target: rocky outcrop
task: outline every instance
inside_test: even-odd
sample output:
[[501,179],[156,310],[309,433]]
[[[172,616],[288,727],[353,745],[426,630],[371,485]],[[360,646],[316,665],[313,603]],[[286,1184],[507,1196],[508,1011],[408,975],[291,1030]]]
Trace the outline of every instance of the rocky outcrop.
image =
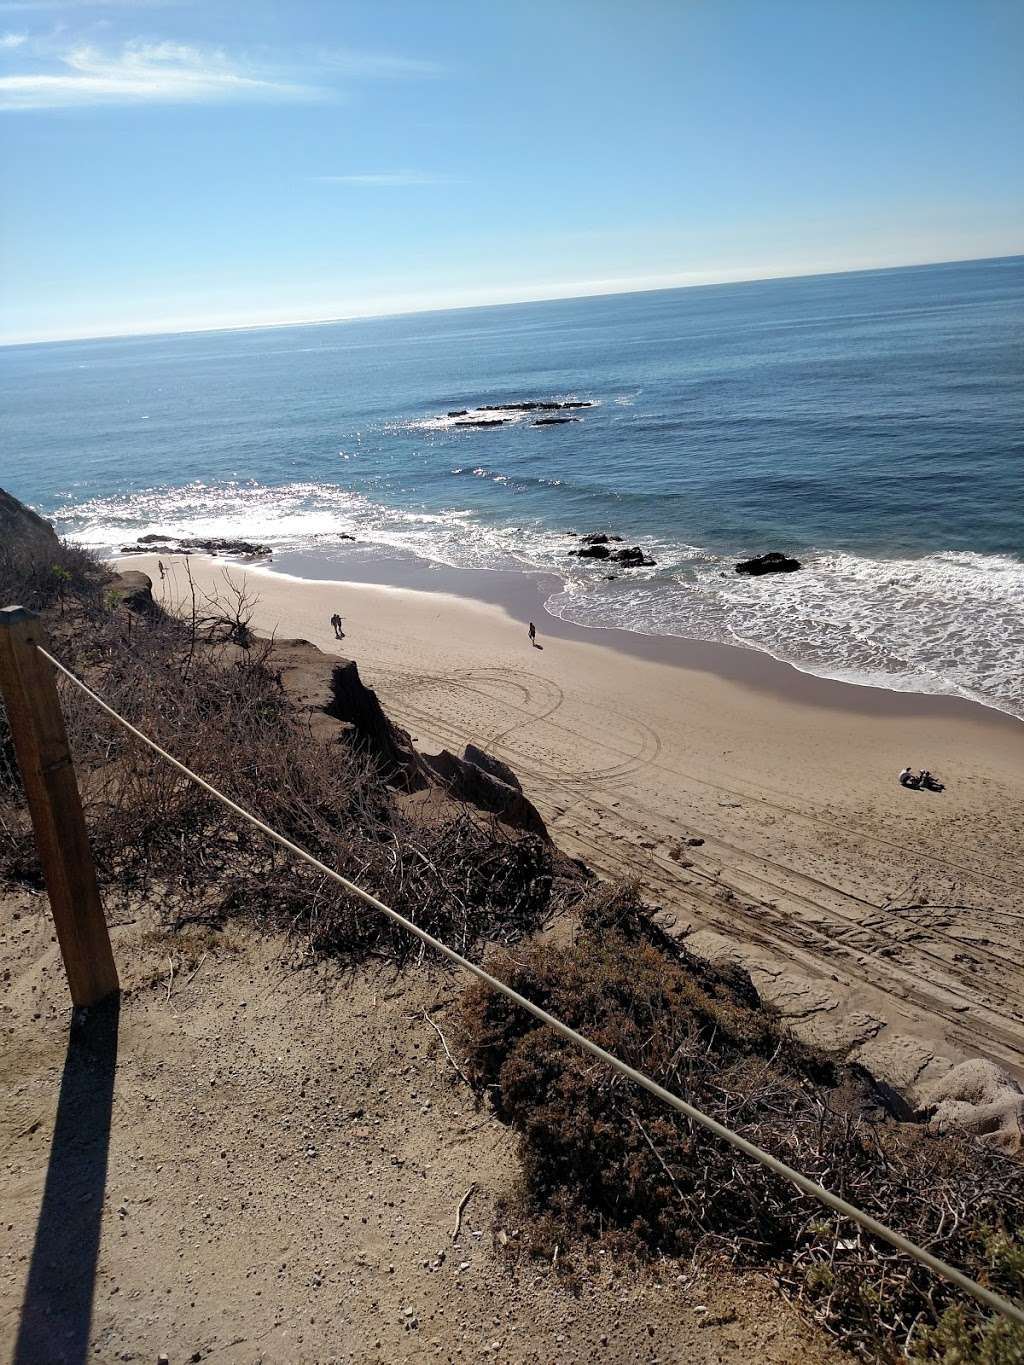
[[436,755],[419,754],[409,734],[387,717],[374,691],[362,682],[355,661],[336,660],[305,640],[277,641],[270,659],[286,692],[307,716],[311,732],[326,744],[342,740],[368,755],[389,783],[407,793],[422,792],[429,788],[442,791],[447,798],[493,817],[509,827],[549,839],[542,817],[524,794],[516,776],[505,763],[474,745],[467,745],[462,758],[445,750]]
[[194,552],[190,549],[176,546],[166,543],[141,544],[141,541],[134,544],[121,546],[119,553],[127,556],[146,554],[171,555],[187,555]]
[[134,546],[122,546],[121,554],[157,553],[173,554],[204,553],[215,556],[222,554],[245,559],[270,559],[273,553],[269,546],[240,539],[226,538],[181,538],[159,534],[150,534],[138,538]]
[[386,717],[374,690],[362,683],[355,661],[340,661],[331,667],[330,696],[323,708],[327,715],[348,727],[353,744],[368,754],[388,781],[409,791],[421,789],[427,783],[422,760],[415,750],[409,734]]
[[152,580],[145,574],[136,570],[130,570],[114,575],[109,590],[110,594],[131,611],[137,614],[154,614],[158,609],[152,595]]
[[[865,1001],[837,976],[826,978],[808,974],[769,946],[725,935],[669,911],[659,921],[665,932],[694,957],[720,968],[729,964],[746,973],[763,1003],[776,1010],[795,1038],[840,1060],[870,1083],[882,1107],[902,1121],[923,1123],[936,1132],[964,1131],[1011,1154],[1024,1151],[1024,1093],[1013,1075],[988,1059],[965,1057],[952,1042],[906,1033],[901,1021]],[[669,854],[684,866],[688,865],[680,848]]]
[[[505,825],[549,839],[547,831],[540,813],[523,794],[518,782],[504,764],[472,746],[468,746],[464,757],[460,758],[445,749],[436,755],[424,756],[423,761],[432,773],[440,778],[452,798],[493,815]],[[484,759],[486,767],[470,759],[471,752]],[[495,774],[501,769],[512,779],[511,783]]]
[[794,558],[789,557],[779,552],[769,552],[735,564],[735,571],[740,574],[752,576],[758,576],[774,573],[785,573],[797,571],[802,567],[801,562]]
[[589,400],[572,400],[568,401],[530,401],[515,403],[480,405],[477,411],[505,411],[524,412],[561,410],[585,408],[593,406],[593,402]]
[[52,524],[0,487],[0,549],[10,555],[23,553],[33,554],[59,550],[60,543]]
[[611,557],[624,568],[643,567],[655,566],[656,561],[652,558],[647,556],[639,545],[634,547],[624,548],[614,553]]
[[624,547],[618,550],[609,549],[612,542],[621,542],[621,536],[598,532],[585,535],[579,538],[581,548],[568,550],[567,554],[583,558],[602,560],[612,560],[624,568],[649,567],[654,566],[656,561],[645,553],[640,546]]
[[[437,416],[432,420],[459,419],[473,419],[457,421],[460,427],[478,427],[504,424],[513,418],[490,418],[478,416],[482,414],[519,414],[561,412],[567,410],[588,408],[594,405],[592,400],[525,400],[520,402],[481,404],[473,408],[448,409],[443,417]],[[547,417],[537,420],[533,425],[554,425],[581,420],[575,417]]]
[[464,758],[500,781],[517,790],[521,790],[521,785],[517,777],[510,767],[492,755],[472,744],[467,744],[464,751]]
[[954,1066],[942,1077],[919,1087],[923,1115],[935,1132],[964,1131],[1012,1153],[1019,1153],[1024,1145],[1024,1094],[1014,1078],[990,1061],[973,1058]]

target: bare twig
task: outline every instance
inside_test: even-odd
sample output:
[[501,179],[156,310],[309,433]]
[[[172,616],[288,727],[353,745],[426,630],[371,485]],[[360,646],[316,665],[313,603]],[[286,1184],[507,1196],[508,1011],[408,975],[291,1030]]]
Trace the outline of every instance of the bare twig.
[[444,1035],[439,1027],[429,1016],[426,1012],[422,1012],[422,1016],[429,1025],[434,1029],[440,1040],[446,1056],[451,1065],[462,1081],[468,1086],[471,1084],[465,1074],[452,1055],[449,1049]]
[[208,954],[204,952],[196,966],[188,976],[184,980],[181,984],[184,986],[190,983],[196,975],[207,958]]
[[469,1201],[476,1189],[476,1182],[473,1182],[464,1194],[457,1207],[455,1220],[452,1237],[453,1242],[457,1241],[461,1231],[463,1215],[465,1209]]

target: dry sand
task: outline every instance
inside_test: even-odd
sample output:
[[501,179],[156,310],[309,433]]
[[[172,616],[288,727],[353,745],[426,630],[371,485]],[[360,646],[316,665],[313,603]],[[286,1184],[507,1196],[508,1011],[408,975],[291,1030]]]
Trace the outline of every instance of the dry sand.
[[[302,638],[358,662],[362,677],[423,750],[460,749],[470,740],[511,764],[560,845],[608,875],[638,876],[688,946],[713,958],[735,957],[749,968],[759,989],[789,1016],[797,1033],[858,1058],[911,1094],[922,1095],[963,1058],[984,1057],[1018,1078],[1024,1075],[1024,966],[1020,930],[1024,914],[1024,724],[970,702],[887,692],[812,678],[755,652],[554,626],[527,593],[505,593],[507,605],[377,584],[308,581],[193,555],[190,569],[203,589],[225,588],[224,572],[259,595],[254,619],[261,631]],[[169,603],[188,591],[183,559],[164,557],[169,577],[161,586],[154,556],[119,560],[149,573]],[[895,780],[903,763],[928,767],[948,784],[942,794],[906,791]],[[336,642],[328,619],[341,612],[347,637]],[[538,623],[540,648],[530,647],[526,613]],[[481,593],[494,597],[497,578],[480,573]]]

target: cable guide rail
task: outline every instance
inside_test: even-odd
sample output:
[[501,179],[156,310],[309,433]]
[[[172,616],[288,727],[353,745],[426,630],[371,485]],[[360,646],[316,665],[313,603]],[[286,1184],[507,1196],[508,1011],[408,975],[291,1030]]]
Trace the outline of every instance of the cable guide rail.
[[964,1291],[985,1307],[1024,1327],[1024,1308],[979,1283],[732,1130],[584,1036],[360,887],[245,809],[178,760],[123,717],[39,643],[33,641],[34,649],[110,718],[227,809],[382,915],[393,921],[450,962],[468,972],[578,1048],[592,1056],[681,1115],[843,1217]]

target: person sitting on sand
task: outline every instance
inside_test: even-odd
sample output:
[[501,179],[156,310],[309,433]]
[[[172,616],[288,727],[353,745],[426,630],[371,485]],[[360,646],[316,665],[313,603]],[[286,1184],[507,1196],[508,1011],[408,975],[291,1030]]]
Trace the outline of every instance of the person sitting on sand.
[[899,774],[899,781],[902,786],[912,788],[917,788],[921,785],[922,777],[914,777],[912,771],[909,767],[905,767]]

